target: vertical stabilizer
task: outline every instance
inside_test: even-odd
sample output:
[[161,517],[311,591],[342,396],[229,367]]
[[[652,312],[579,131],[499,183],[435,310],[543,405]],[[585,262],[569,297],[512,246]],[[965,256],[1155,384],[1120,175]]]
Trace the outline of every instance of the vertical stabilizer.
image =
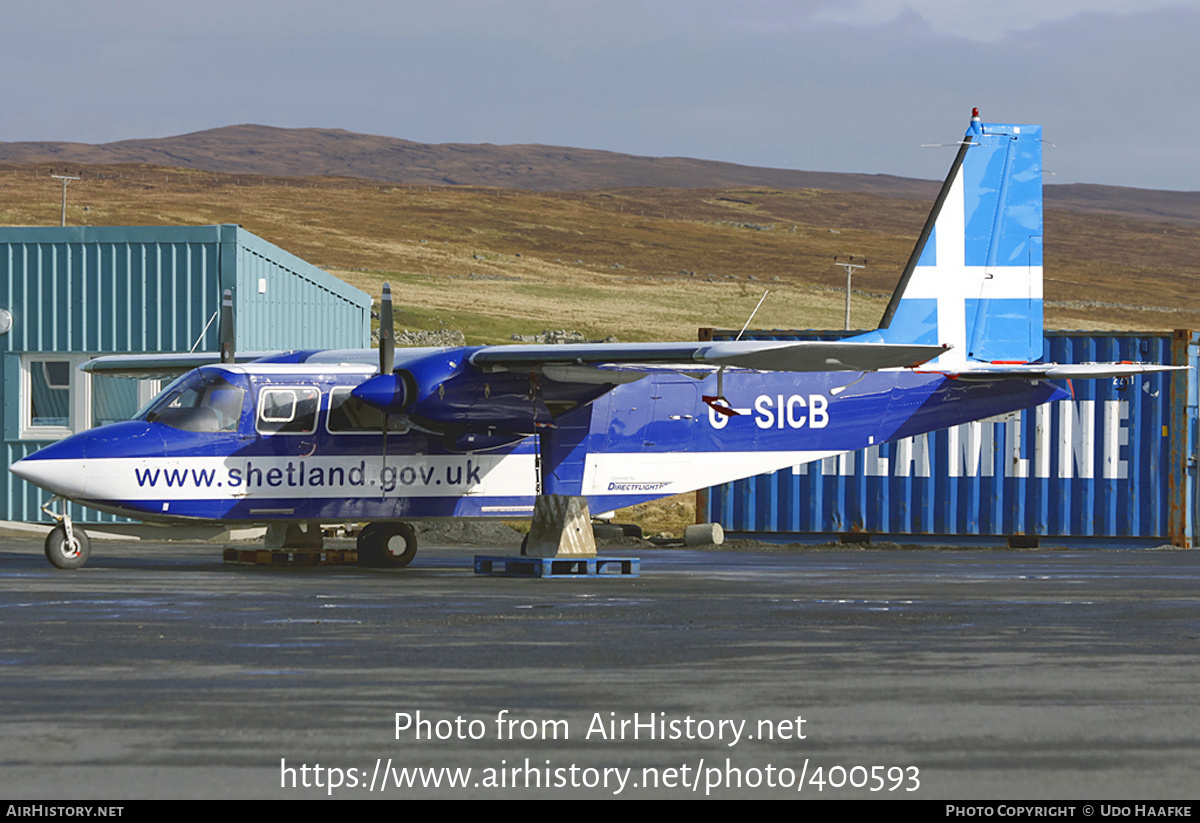
[[877,331],[859,338],[895,343],[950,344],[953,348],[933,363],[947,366],[967,360],[1029,362],[1042,356],[1042,174],[1040,125],[983,124],[975,114]]

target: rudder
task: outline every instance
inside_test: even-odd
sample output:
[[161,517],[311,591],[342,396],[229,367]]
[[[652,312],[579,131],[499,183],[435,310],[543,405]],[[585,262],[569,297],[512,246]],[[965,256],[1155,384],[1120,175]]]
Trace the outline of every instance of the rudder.
[[942,365],[969,360],[992,362],[1030,362],[1042,357],[1042,228],[1043,222],[1041,142],[1040,125],[982,124],[975,115],[877,330],[857,339],[895,343],[950,344],[954,347],[932,363]]

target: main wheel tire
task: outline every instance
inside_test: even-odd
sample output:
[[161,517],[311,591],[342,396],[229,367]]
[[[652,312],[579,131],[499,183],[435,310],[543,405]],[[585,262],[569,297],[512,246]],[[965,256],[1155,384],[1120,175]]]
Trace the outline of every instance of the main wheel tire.
[[84,530],[76,526],[72,528],[73,541],[67,541],[65,525],[59,524],[52,529],[45,539],[44,547],[45,555],[49,562],[57,568],[70,570],[82,567],[86,562],[90,554],[90,540]]
[[604,523],[592,523],[593,538],[596,540],[617,540],[621,539],[625,536],[625,532],[620,524]]
[[414,559],[418,548],[415,530],[409,523],[371,523],[360,532],[358,539],[359,565],[378,568],[397,568],[406,566]]
[[400,567],[407,566],[416,556],[418,545],[414,527],[407,523],[381,524],[379,536],[384,567]]

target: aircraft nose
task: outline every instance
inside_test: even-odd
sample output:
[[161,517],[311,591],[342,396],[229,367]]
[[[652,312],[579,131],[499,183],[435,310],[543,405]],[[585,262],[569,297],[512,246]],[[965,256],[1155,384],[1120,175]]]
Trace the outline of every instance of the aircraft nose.
[[152,437],[149,424],[139,421],[131,421],[101,427],[76,434],[48,446],[12,464],[9,468],[11,473],[49,492],[72,499],[91,498],[103,499],[109,497],[111,479],[103,471],[110,458],[159,454],[162,449],[162,437]]
[[41,457],[43,450],[35,454],[17,461],[9,467],[9,471],[18,477],[52,493],[70,498],[83,495],[85,474],[81,470],[81,459],[67,460]]

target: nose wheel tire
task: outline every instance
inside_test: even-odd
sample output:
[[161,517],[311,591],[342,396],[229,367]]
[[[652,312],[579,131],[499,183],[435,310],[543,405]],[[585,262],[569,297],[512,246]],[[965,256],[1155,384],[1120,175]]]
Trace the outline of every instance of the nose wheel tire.
[[53,528],[46,538],[44,544],[45,556],[51,564],[60,569],[78,569],[85,564],[90,554],[90,540],[85,532],[77,526],[72,527],[72,540],[68,541],[65,526],[60,524]]
[[396,568],[407,566],[416,555],[418,546],[414,528],[406,523],[371,523],[362,530],[357,539],[358,565],[377,568]]

